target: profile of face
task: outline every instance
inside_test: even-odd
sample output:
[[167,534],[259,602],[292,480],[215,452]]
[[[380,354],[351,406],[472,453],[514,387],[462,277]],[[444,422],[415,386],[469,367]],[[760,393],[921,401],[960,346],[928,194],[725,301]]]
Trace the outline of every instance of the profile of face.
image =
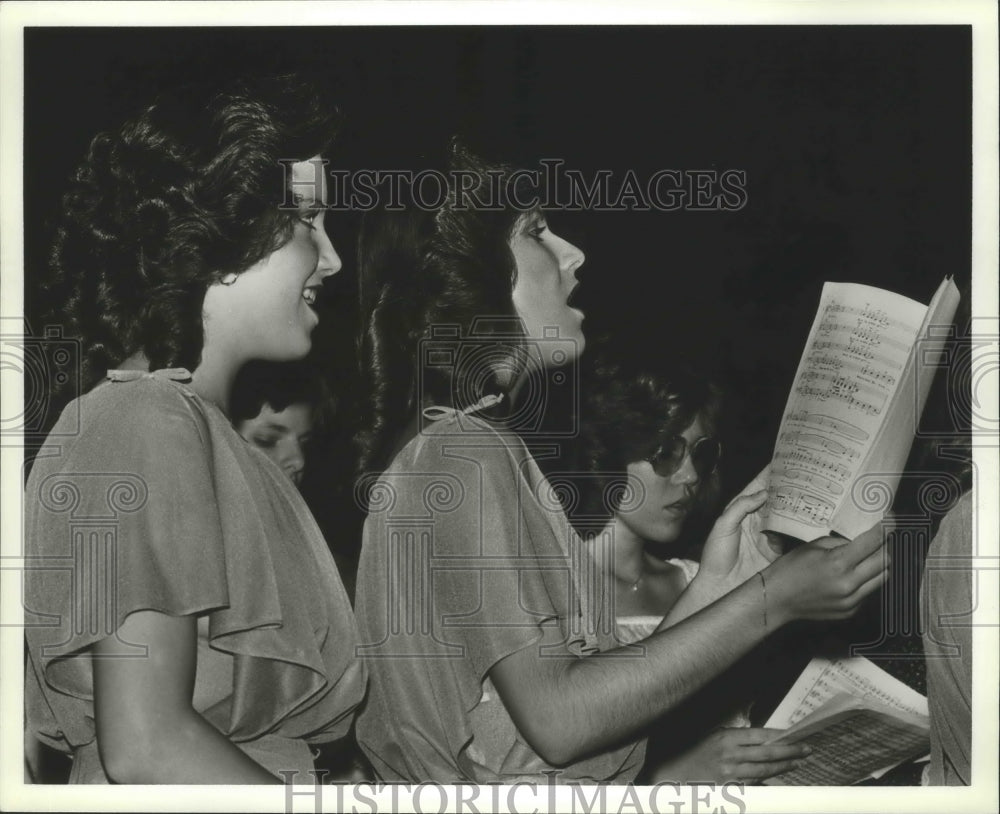
[[512,293],[514,307],[523,324],[529,340],[534,340],[541,354],[541,363],[547,367],[560,366],[583,352],[585,340],[582,329],[583,313],[567,303],[578,282],[575,274],[586,258],[581,250],[551,231],[542,212],[532,211],[519,218],[509,243],[516,265],[516,279]]
[[323,164],[319,156],[290,165],[290,191],[299,211],[290,239],[282,246],[230,280],[214,284],[207,291],[203,307],[206,341],[242,359],[292,360],[304,357],[311,347],[311,333],[320,320],[314,306],[324,280],[341,269],[342,264],[326,232],[324,223],[327,200],[327,182]]
[[238,422],[235,426],[240,435],[248,442],[262,451],[297,485],[301,482],[305,464],[305,448],[311,435],[313,420],[313,412],[309,403],[292,403],[283,410],[276,412],[268,405],[264,404],[259,414],[255,417]]
[[693,506],[694,500],[702,484],[691,458],[690,450],[693,443],[706,434],[701,418],[696,418],[681,435],[687,443],[687,450],[679,468],[669,476],[664,477],[657,474],[651,462],[645,460],[629,463],[627,469],[628,478],[638,484],[641,500],[622,508],[615,516],[615,524],[623,532],[634,535],[641,540],[658,543],[671,543],[679,537],[686,519]]

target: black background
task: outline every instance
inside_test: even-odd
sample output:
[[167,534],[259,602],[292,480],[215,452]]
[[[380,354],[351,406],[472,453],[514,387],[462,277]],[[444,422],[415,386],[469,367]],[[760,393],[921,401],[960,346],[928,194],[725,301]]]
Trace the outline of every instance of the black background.
[[[580,212],[551,214],[550,225],[587,252],[579,296],[588,335],[612,334],[618,351],[652,363],[681,360],[720,380],[727,391],[725,491],[741,487],[768,459],[794,370],[825,280],[860,282],[885,287],[926,302],[945,273],[965,287],[970,273],[971,173],[971,28],[880,26],[696,27],[453,27],[30,29],[25,31],[25,289],[27,314],[36,332],[44,293],[35,287],[64,185],[96,131],[116,126],[166,85],[207,76],[287,69],[304,70],[326,86],[348,119],[332,165],[352,169],[417,167],[439,155],[451,134],[459,134],[486,156],[536,168],[539,158],[557,158],[589,175],[599,168],[646,177],[658,169],[736,169],[746,172],[747,205],[737,212]],[[328,230],[344,261],[316,339],[316,353],[342,383],[353,365],[355,212],[327,216]],[[357,541],[333,500],[313,501],[332,545],[346,553]],[[328,488],[334,467],[325,455],[310,477],[313,496]]]

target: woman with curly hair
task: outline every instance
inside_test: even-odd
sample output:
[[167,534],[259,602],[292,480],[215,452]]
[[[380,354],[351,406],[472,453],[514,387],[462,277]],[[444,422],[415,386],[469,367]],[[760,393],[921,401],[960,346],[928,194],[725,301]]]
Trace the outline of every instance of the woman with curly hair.
[[[370,695],[358,723],[358,740],[382,780],[457,782],[631,781],[642,767],[645,729],[789,620],[845,617],[885,579],[880,528],[837,548],[811,543],[775,560],[740,546],[740,519],[761,503],[762,496],[743,496],[722,516],[706,546],[701,570],[657,631],[642,640],[642,648],[621,648],[601,611],[596,570],[526,444],[542,402],[537,378],[583,350],[582,313],[568,304],[584,254],[552,231],[543,212],[520,204],[530,198],[517,184],[525,175],[489,165],[457,149],[448,200],[435,211],[369,213],[360,244],[363,308],[368,321],[364,355],[373,384],[363,495],[369,507],[359,568],[356,611],[371,675]],[[766,592],[756,572],[766,565]]]
[[717,433],[721,404],[721,391],[708,382],[686,373],[666,374],[648,369],[628,367],[601,360],[586,366],[578,448],[583,455],[574,490],[579,499],[568,509],[577,531],[594,546],[603,545],[608,549],[601,552],[615,581],[615,605],[619,634],[630,641],[644,638],[652,632],[697,571],[697,562],[685,558],[664,559],[658,554],[679,540],[688,517],[709,512],[719,491],[718,465],[723,453]]
[[[682,371],[664,372],[600,360],[588,366],[579,440],[583,458],[572,520],[607,576],[617,635],[622,644],[636,643],[652,635],[699,571],[699,562],[679,556],[664,557],[681,538],[685,523],[694,513],[709,514],[718,496],[722,446],[717,436],[722,401],[720,391],[706,380]],[[753,783],[784,772],[800,753],[796,748],[777,748],[764,745],[775,731],[750,727],[745,679],[737,689],[730,674],[709,685],[651,729],[643,778],[646,783],[741,780]]]
[[46,567],[28,570],[25,606],[43,622],[28,625],[27,725],[38,739],[73,756],[70,783],[244,783],[311,782],[312,754],[308,744],[343,738],[364,692],[365,672],[354,656],[357,634],[349,604],[325,541],[294,485],[270,459],[239,436],[230,424],[231,390],[239,369],[251,359],[292,360],[307,355],[318,316],[314,306],[324,280],[342,267],[324,227],[326,152],[337,123],[311,87],[291,77],[277,77],[215,89],[206,86],[167,93],[116,132],[97,136],[69,191],[52,257],[54,297],[70,316],[68,335],[80,338],[83,349],[81,396],[67,406],[33,466],[24,497],[27,555]]

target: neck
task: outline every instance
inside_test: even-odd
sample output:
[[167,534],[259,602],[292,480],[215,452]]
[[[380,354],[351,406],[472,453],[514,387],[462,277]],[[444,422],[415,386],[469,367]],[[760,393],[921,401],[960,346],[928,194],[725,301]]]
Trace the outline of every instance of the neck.
[[602,533],[602,539],[610,539],[612,546],[612,565],[615,576],[625,583],[636,584],[646,570],[644,541],[621,522],[620,517],[616,514],[609,521]]
[[203,348],[200,362],[192,374],[191,388],[201,397],[215,404],[228,416],[229,412],[229,401],[235,379],[245,360],[233,354],[223,352],[206,342]]
[[132,370],[149,371],[149,362],[144,353],[140,350],[135,352],[118,365],[116,369],[125,370]]
[[531,357],[521,367],[516,378],[511,384],[506,394],[509,404],[509,408],[512,412],[517,405],[520,395],[524,390],[532,375],[539,375],[534,371],[544,371],[545,367],[544,361],[537,346],[529,345],[527,352]]
[[524,367],[507,392],[507,396],[509,401],[511,411],[517,403],[519,396],[528,380],[531,374],[528,366]]

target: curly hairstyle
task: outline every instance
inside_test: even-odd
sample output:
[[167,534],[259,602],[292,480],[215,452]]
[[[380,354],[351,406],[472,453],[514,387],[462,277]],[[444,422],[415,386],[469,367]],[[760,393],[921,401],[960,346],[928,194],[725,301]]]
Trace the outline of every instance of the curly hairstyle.
[[[528,361],[522,326],[512,303],[512,293],[517,271],[509,240],[526,213],[511,202],[523,199],[519,178],[511,167],[486,163],[456,142],[452,150],[447,198],[440,208],[431,211],[412,204],[400,211],[379,210],[366,213],[357,245],[362,327],[360,354],[369,391],[368,423],[359,434],[361,472],[376,473],[386,466],[403,432],[424,400],[463,409],[488,394],[506,393]],[[434,353],[454,360],[452,364],[423,364],[421,341],[434,337]],[[464,353],[472,346],[476,354]]]
[[[670,372],[616,364],[598,356],[585,372],[579,443],[582,474],[577,511],[571,513],[570,520],[585,522],[590,529],[597,520],[602,526],[614,514],[627,488],[627,465],[647,459],[663,439],[680,434],[699,417],[707,434],[716,433],[721,410],[721,392],[715,385],[703,378],[681,370]],[[717,499],[720,486],[718,472],[699,486],[695,507],[706,508]]]
[[323,102],[316,90],[297,77],[287,75],[240,81],[222,90],[208,85],[188,86],[166,93],[115,132],[97,135],[63,199],[62,217],[50,257],[50,288],[57,321],[68,321],[66,334],[83,341],[81,392],[93,385],[108,368],[141,350],[152,369],[197,366],[203,345],[202,306],[207,288],[230,272],[240,273],[288,241],[299,213],[286,202],[288,160],[302,160],[326,151],[335,135],[339,117],[335,108]]

